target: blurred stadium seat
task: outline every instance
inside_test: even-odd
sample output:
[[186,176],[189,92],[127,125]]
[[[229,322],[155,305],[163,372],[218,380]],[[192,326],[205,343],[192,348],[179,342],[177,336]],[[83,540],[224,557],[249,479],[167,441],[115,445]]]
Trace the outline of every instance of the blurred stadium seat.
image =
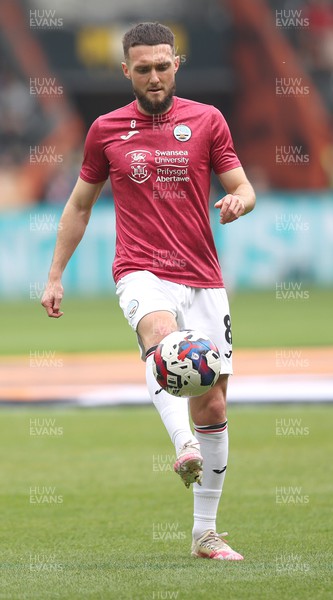
[[[66,91],[49,67],[47,58],[26,18],[21,2],[4,0],[1,7],[0,18],[0,42],[2,51],[0,64],[2,84],[0,100],[3,109],[0,124],[0,150],[2,147],[0,167],[0,183],[2,190],[0,201],[0,207],[7,208],[33,203],[42,198],[49,181],[58,166],[53,154],[58,158],[72,151],[82,141],[83,131],[82,122],[77,112],[72,108]],[[45,161],[45,155],[48,151],[49,156]]]

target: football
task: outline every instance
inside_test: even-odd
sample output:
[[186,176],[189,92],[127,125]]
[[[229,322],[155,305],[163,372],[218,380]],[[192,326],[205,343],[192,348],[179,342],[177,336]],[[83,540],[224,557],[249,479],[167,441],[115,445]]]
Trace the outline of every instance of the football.
[[154,353],[153,368],[154,376],[161,387],[169,393],[175,396],[198,396],[208,391],[217,381],[221,368],[221,361],[219,351],[215,344],[202,332],[195,330],[183,330],[173,332],[165,337],[159,344]]

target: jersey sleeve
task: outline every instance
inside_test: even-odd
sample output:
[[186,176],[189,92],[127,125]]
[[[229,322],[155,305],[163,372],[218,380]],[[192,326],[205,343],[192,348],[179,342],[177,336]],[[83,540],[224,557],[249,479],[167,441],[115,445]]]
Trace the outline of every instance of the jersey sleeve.
[[91,126],[86,137],[84,148],[84,155],[82,165],[80,172],[80,178],[89,183],[96,184],[108,179],[109,171],[109,163],[105,155],[103,147],[100,137],[100,126],[99,119],[96,119]]
[[216,174],[220,174],[237,167],[241,166],[241,164],[234,149],[233,143],[230,131],[226,121],[222,114],[214,107],[212,107],[211,122],[211,147],[210,151],[211,161],[211,166]]

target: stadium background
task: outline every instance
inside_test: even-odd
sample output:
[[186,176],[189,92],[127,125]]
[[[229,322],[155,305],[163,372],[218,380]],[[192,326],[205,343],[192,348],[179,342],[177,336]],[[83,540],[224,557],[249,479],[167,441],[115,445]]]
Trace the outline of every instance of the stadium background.
[[[126,445],[124,460],[139,450],[132,440],[139,422],[145,443],[141,459],[147,463],[146,482],[173,502],[184,501],[169,472],[172,450],[151,407],[134,408],[132,404],[148,404],[143,367],[139,360],[134,337],[117,306],[111,272],[114,243],[114,214],[111,189],[107,184],[94,210],[85,236],[64,274],[64,316],[58,321],[47,319],[39,304],[46,281],[61,211],[78,175],[86,130],[97,116],[132,101],[132,93],[120,70],[122,35],[133,22],[159,19],[173,28],[182,65],[177,77],[177,94],[216,105],[227,118],[240,159],[258,195],[255,212],[222,229],[213,208],[210,217],[231,303],[236,371],[230,385],[230,415],[236,430],[232,446],[242,468],[250,458],[257,462],[259,449],[273,461],[256,465],[264,478],[275,459],[279,459],[271,474],[271,511],[279,508],[275,489],[282,483],[286,497],[295,497],[295,484],[302,486],[304,498],[311,487],[309,509],[322,516],[326,511],[325,446],[332,422],[332,354],[333,213],[332,198],[333,148],[333,10],[331,1],[191,0],[161,2],[124,0],[120,4],[99,0],[86,6],[77,0],[2,0],[0,8],[0,301],[1,337],[0,398],[2,405],[2,453],[7,466],[3,476],[3,503],[8,519],[8,532],[14,532],[10,565],[4,572],[5,598],[48,597],[137,598],[204,597],[204,588],[199,586],[194,596],[166,573],[162,582],[147,573],[146,588],[135,592],[135,580],[108,570],[101,575],[100,566],[108,558],[105,539],[102,559],[92,537],[88,541],[96,553],[96,579],[88,555],[83,556],[79,540],[72,541],[62,517],[59,537],[46,536],[47,524],[56,523],[55,508],[66,516],[73,488],[88,512],[104,493],[116,501],[107,484],[114,454]],[[290,541],[281,550],[271,545],[271,578],[281,599],[295,576],[295,595],[310,593],[310,580],[301,581],[309,558]],[[161,518],[171,532],[174,516],[149,515],[153,505],[135,477],[135,484],[142,495],[140,519],[149,527],[144,554],[150,546],[165,561],[170,549],[165,539],[157,543],[151,531]],[[36,507],[33,519],[41,534],[28,541],[31,524],[31,486],[65,488],[63,507]],[[226,506],[231,506],[248,477],[238,468],[226,483]],[[299,537],[305,506],[296,506],[293,516],[279,516]],[[316,454],[318,440],[322,441],[321,472],[309,480],[305,470]],[[242,585],[230,570],[228,598],[251,597],[251,588],[233,588],[231,584]],[[122,463],[117,487],[126,494],[130,469]],[[74,547],[80,562],[87,567],[85,575],[69,568]],[[310,578],[319,597],[326,597],[325,577]],[[95,483],[94,496],[89,495],[89,482],[80,489],[85,471]],[[83,438],[89,451],[83,461],[75,461]],[[264,586],[253,591],[253,598],[273,597]],[[46,565],[44,580],[36,575],[35,562]],[[102,520],[91,529],[103,543]],[[212,204],[222,193],[212,178]],[[246,423],[257,423],[249,441]],[[256,499],[270,523],[274,516]],[[243,520],[248,520],[247,505],[239,507]],[[291,459],[290,475],[279,468]],[[76,475],[64,466],[69,456]],[[93,408],[126,404],[131,408]],[[134,529],[130,507],[125,516]],[[17,528],[18,513],[23,522],[21,533]],[[255,573],[248,571],[249,581],[255,580]],[[80,526],[73,520],[68,531]],[[90,406],[89,414],[77,409]],[[148,433],[148,423],[158,432]],[[102,472],[99,481],[94,470]]]

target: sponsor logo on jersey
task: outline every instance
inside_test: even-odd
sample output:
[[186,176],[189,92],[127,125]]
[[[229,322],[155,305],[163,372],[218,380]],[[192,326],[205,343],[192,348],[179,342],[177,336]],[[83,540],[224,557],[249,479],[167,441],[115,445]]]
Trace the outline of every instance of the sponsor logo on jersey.
[[123,140],[127,140],[129,139],[136,134],[137,134],[141,133],[137,130],[133,130],[129,131],[127,135],[123,135],[119,137]]
[[174,129],[174,137],[179,141],[183,142],[187,141],[191,138],[192,132],[190,128],[186,125],[182,124],[181,125],[177,125]]
[[130,162],[130,173],[127,174],[128,176],[133,182],[141,184],[148,180],[151,176],[152,172],[148,170],[148,163],[147,156],[152,154],[147,150],[138,149],[127,153],[125,156]]

